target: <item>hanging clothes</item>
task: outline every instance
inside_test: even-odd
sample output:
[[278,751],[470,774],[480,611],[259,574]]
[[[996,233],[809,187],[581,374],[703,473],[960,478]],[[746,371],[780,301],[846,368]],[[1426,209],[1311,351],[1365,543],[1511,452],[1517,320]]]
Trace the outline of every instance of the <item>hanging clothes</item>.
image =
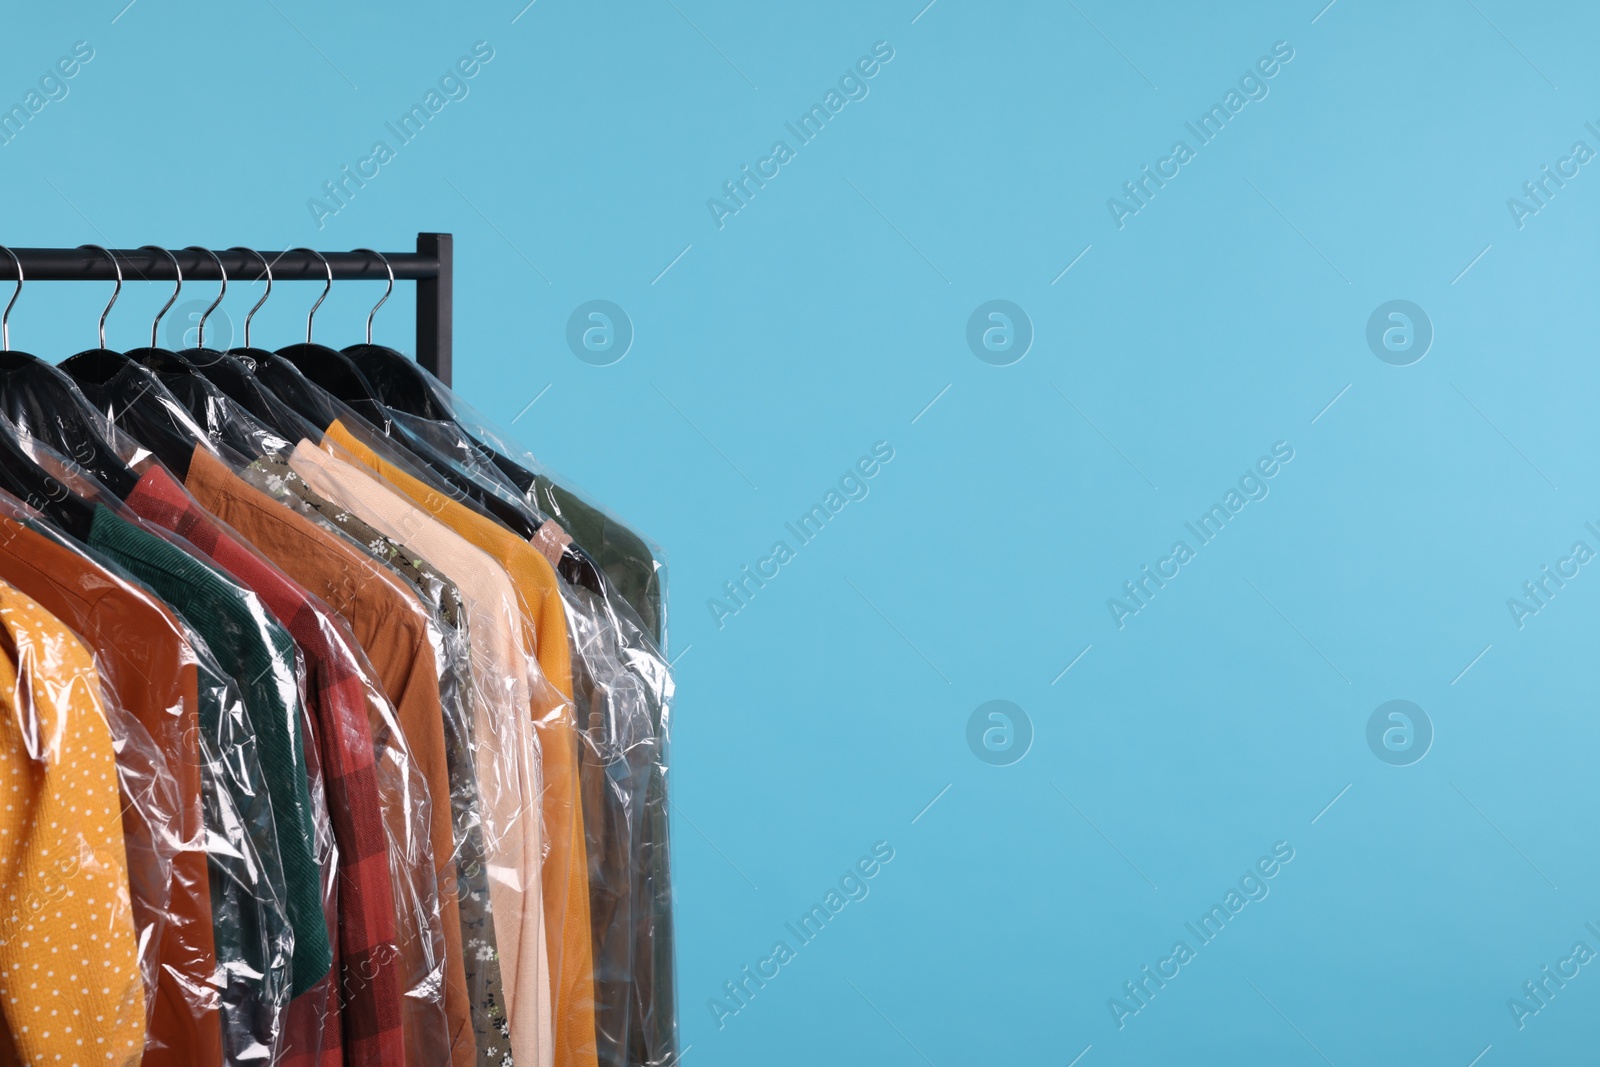
[[[197,442],[184,461],[186,487],[197,499],[308,590],[336,607],[363,628],[368,643],[395,644],[384,621],[394,606],[381,602],[393,591],[359,580],[367,568],[361,560],[390,573],[395,585],[430,612],[424,620],[440,671],[438,682],[450,803],[434,802],[435,818],[448,818],[458,835],[453,858],[436,832],[434,846],[440,887],[460,883],[460,933],[444,918],[449,966],[458,961],[466,977],[465,990],[452,973],[445,976],[446,1010],[455,1018],[470,1009],[478,1059],[483,1067],[502,1066],[507,1029],[478,823],[477,785],[459,704],[465,690],[452,659],[466,661],[464,619],[448,625],[431,613],[441,609],[437,577],[426,579],[416,572],[422,561],[369,558],[370,547],[335,531],[330,542],[318,521],[298,518],[283,491],[282,475],[293,476],[276,457],[289,443],[201,375],[190,361],[199,360],[209,369],[227,360],[217,352],[167,353],[144,349],[138,356],[146,365],[159,367],[159,385],[143,368],[68,360],[76,376],[96,375],[84,388],[115,415],[118,426],[136,430],[153,419],[187,426]],[[414,749],[427,750],[433,743],[433,717],[424,705],[407,723]],[[408,667],[403,675],[386,680],[397,693],[406,687],[417,659],[402,646],[380,658],[385,662]],[[234,473],[251,474],[270,459],[281,467],[280,475],[249,484]],[[128,386],[139,388],[139,411],[117,402]],[[185,404],[194,423],[159,403],[168,396]],[[228,458],[233,452],[258,458],[251,468]],[[412,579],[432,582],[433,594],[427,597]],[[436,774],[429,779],[436,799],[443,784]],[[411,983],[412,988],[437,980],[426,976]],[[413,1057],[425,1058],[426,1050],[413,1045]],[[442,894],[445,910],[453,905],[448,894]],[[393,573],[402,564],[413,574]],[[298,417],[277,412],[287,422]],[[252,393],[258,402],[271,397]]]
[[556,1016],[554,1024],[557,1061],[588,1067],[597,1063],[594,1041],[593,963],[588,900],[587,865],[577,773],[578,734],[570,700],[572,688],[570,652],[563,609],[553,568],[537,550],[510,532],[435,491],[360,443],[339,421],[326,428],[325,436],[408,495],[425,511],[492,556],[512,580],[522,608],[524,645],[535,655],[554,692],[532,707],[544,762],[544,821],[549,840],[543,873],[547,921],[560,946],[551,966]]
[[98,1059],[115,1064],[138,1064],[146,1037],[143,985],[138,966],[113,748],[96,671],[88,651],[62,623],[11,585],[0,583],[0,782],[10,799],[0,816],[0,959],[6,994],[0,1001],[6,1044],[0,1056],[29,1063],[78,1062],[83,1053],[79,1043],[92,1038]]
[[515,590],[505,572],[489,557],[365,470],[301,441],[291,455],[290,466],[319,495],[352,512],[450,576],[464,596],[472,639],[474,735],[479,741],[477,760],[484,818],[485,844],[491,861],[490,888],[507,999],[513,1052],[518,1063],[547,1065],[555,1062],[550,955],[547,943],[541,811],[528,811],[528,800],[544,796],[537,739],[530,714],[533,689],[547,686],[522,642],[521,617]]
[[[449,798],[451,794],[439,689],[441,672],[423,605],[379,566],[245,482],[210,454],[196,449],[186,484],[203,507],[232,527],[295,582],[322,599],[345,618],[393,705],[400,725],[428,788],[429,807],[411,815],[426,822],[428,851],[417,860],[433,864],[437,901],[416,903],[437,912],[444,944],[430,957],[435,966],[424,980],[444,989],[445,1029],[417,1033],[411,1050],[421,1062],[437,1062],[437,1055],[423,1040],[445,1038],[455,1067],[471,1067],[477,1053],[463,970],[453,826]],[[169,491],[159,507],[187,507],[187,500]],[[140,509],[144,484],[129,498],[132,506]],[[413,979],[407,987],[416,989],[422,982]]]
[[[110,351],[105,344],[55,365],[0,345],[0,490],[0,531],[0,771],[27,800],[0,818],[0,1063],[76,1061],[91,1038],[93,1062],[212,1067],[672,1067],[677,1058],[666,803],[666,747],[674,685],[665,655],[664,569],[658,549],[576,493],[399,352],[369,342],[340,352],[310,342],[270,352],[247,348]],[[47,918],[96,923],[82,962],[63,976],[20,925],[63,890],[66,849],[96,873],[69,872],[78,900]],[[448,237],[407,267],[443,280],[433,312],[448,315]],[[71,1045],[43,1015],[95,1010]],[[41,966],[54,984],[23,989],[15,976]],[[150,258],[96,249],[119,264]]]
[[471,720],[471,643],[466,603],[458,585],[428,562],[344,509],[317,495],[279,455],[265,454],[241,474],[263,494],[316,521],[388,569],[431,609],[439,637],[437,652],[441,664],[440,699],[443,710],[461,921],[463,963],[480,1067],[503,1067],[511,1036],[494,914],[480,800],[482,789],[473,757],[476,749]]
[[[164,831],[175,847],[165,881],[157,886],[133,878],[136,928],[160,930],[149,946],[156,959],[156,983],[143,1062],[164,1067],[221,1062],[223,1051],[218,999],[214,992],[218,970],[208,869],[207,828],[203,811],[199,713],[201,664],[180,623],[156,597],[43,529],[0,514],[0,578],[27,594],[88,642],[100,666],[103,686],[149,732],[172,778],[171,807]],[[130,841],[143,827],[123,822]],[[128,798],[126,814],[136,816],[139,807]],[[223,825],[212,823],[209,832],[224,833]]]
[[[271,852],[276,862],[267,861],[267,874],[284,906],[284,930],[256,927],[253,921],[272,922],[278,917],[256,911],[252,884],[213,885],[213,898],[220,892],[240,897],[238,939],[228,952],[253,973],[270,973],[273,955],[286,955],[291,963],[288,986],[291,1002],[282,1040],[296,1055],[314,1058],[323,1046],[323,1019],[330,1009],[327,995],[307,997],[328,976],[332,965],[331,931],[322,906],[322,867],[314,856],[319,837],[300,727],[301,711],[298,654],[290,636],[273,621],[254,593],[200,560],[198,550],[187,551],[101,506],[96,509],[89,542],[153,589],[201,635],[244,699],[226,715],[219,706],[211,723],[218,751],[248,752],[247,764],[257,764],[252,780],[233,784],[235,805],[248,816],[259,852]],[[270,987],[230,983],[225,993],[225,1035],[257,1035],[253,1047],[229,1049],[231,1056],[254,1057],[276,1041],[274,996]]]
[[[342,990],[359,1015],[346,1024],[355,1035],[376,1035],[382,1040],[369,1043],[372,1062],[385,1062],[398,1051],[382,1044],[402,1034],[408,1051],[422,1062],[437,1062],[447,1047],[442,1004],[426,992],[440,987],[445,946],[439,907],[437,878],[427,838],[415,832],[416,821],[431,809],[425,778],[408,781],[409,771],[403,769],[385,779],[401,791],[389,794],[387,822],[393,829],[383,858],[393,892],[384,896],[376,885],[355,902],[371,901],[375,910],[386,905],[390,923],[376,928],[380,939],[357,949]],[[179,534],[259,597],[276,618],[322,632],[323,618],[303,590],[240,543],[218,521],[197,507],[179,484],[159,466],[151,466],[128,498],[129,506],[151,522]],[[404,769],[415,764],[414,753],[398,751],[402,733],[385,710],[368,717],[366,700],[360,706],[375,753],[393,751]],[[333,659],[318,670],[328,681],[354,679],[358,671],[339,651],[334,638],[326,637],[312,647]],[[370,859],[371,844],[362,836],[354,860]],[[341,723],[336,719],[325,724],[331,738]],[[351,754],[351,763],[365,763],[372,759]],[[381,940],[385,929],[396,931],[392,940]],[[408,990],[423,990],[422,996],[406,997]]]
[[[665,857],[664,725],[671,696],[670,670],[630,606],[614,594],[607,576],[557,523],[543,516],[530,541],[558,572],[572,650],[573,700],[580,730],[579,773],[588,861],[593,950],[597,1055],[603,1067],[670,1061],[675,1043],[668,996],[656,980],[663,964],[670,964],[670,944],[663,953],[664,906],[654,883]],[[447,462],[461,478],[469,473],[480,482],[503,482],[502,492],[516,493],[468,432],[452,420],[425,420],[397,413],[390,424],[411,426],[410,439],[427,439],[429,467]],[[448,394],[442,386],[432,382],[430,396]]]
[[[666,739],[672,688],[670,668],[659,650],[665,632],[660,600],[664,574],[658,551],[605,511],[582,500],[424,368],[389,349],[366,344],[346,350],[386,405],[389,425],[404,430],[404,441],[426,441],[430,455],[446,457],[480,483],[498,481],[544,520],[532,540],[562,575],[574,650],[574,698],[589,746],[582,747],[580,768],[590,860],[598,1047],[603,1066],[670,1063],[677,1058],[666,782]],[[644,702],[651,722],[647,730],[625,711],[632,698]],[[614,648],[624,668],[617,674],[601,648]]]

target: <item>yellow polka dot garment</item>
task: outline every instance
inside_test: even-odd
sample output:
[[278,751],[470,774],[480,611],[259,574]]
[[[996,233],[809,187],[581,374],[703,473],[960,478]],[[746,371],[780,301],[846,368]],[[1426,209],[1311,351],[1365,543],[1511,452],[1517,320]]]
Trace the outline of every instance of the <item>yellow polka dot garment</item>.
[[137,1065],[145,1039],[145,999],[137,963],[113,744],[92,659],[75,635],[23,593],[0,581],[0,1019],[0,1060],[42,1065]]

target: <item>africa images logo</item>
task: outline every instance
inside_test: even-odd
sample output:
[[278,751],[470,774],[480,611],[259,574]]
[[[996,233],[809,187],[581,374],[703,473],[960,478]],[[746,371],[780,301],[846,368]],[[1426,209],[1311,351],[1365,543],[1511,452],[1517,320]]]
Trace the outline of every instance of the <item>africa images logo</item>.
[[1150,605],[1159,591],[1182,573],[1182,568],[1197,558],[1198,550],[1211,543],[1248,504],[1265,500],[1270,494],[1270,482],[1295,456],[1294,447],[1287,441],[1279,440],[1272,446],[1270,454],[1264,454],[1227,489],[1218,503],[1214,503],[1196,519],[1183,525],[1195,541],[1192,546],[1186,538],[1175,541],[1167,555],[1153,565],[1144,564],[1136,577],[1123,583],[1124,597],[1109,597],[1106,602],[1107,609],[1118,630],[1125,629],[1127,619],[1137,615]]
[[722,998],[708,997],[707,1006],[718,1030],[725,1029],[728,1020],[741,1012],[798,957],[800,951],[816,940],[827,927],[849,904],[864,901],[871,892],[871,883],[895,857],[895,850],[887,840],[879,840],[872,845],[870,854],[859,857],[826,892],[820,902],[815,903],[795,920],[784,923],[786,936],[775,941],[768,953],[753,965],[744,964],[737,977],[724,983]]
[[1187,938],[1176,939],[1167,955],[1157,960],[1153,967],[1149,964],[1142,965],[1136,977],[1124,982],[1122,995],[1107,998],[1107,1008],[1118,1030],[1125,1029],[1128,1020],[1150,1006],[1157,994],[1198,958],[1201,949],[1211,944],[1249,904],[1264,901],[1270,893],[1270,883],[1295,857],[1296,851],[1287,840],[1273,843],[1270,854],[1260,856],[1215,903],[1195,920],[1183,924],[1193,943]]
[[848,103],[864,101],[870,93],[869,81],[895,58],[895,50],[887,40],[881,40],[872,45],[871,55],[863,55],[837,78],[837,88],[828,87],[820,103],[814,103],[795,120],[783,124],[795,143],[780,139],[773,143],[768,155],[757,160],[754,169],[748,164],[742,165],[737,177],[723,182],[723,198],[709,197],[706,206],[718,231],[725,228],[727,219],[737,215],[753,201],[759,191],[782,173],[782,169],[797,158],[798,150],[819,137],[830,121],[844,111]]
[[1156,161],[1154,169],[1146,163],[1136,178],[1124,182],[1122,188],[1125,199],[1110,196],[1105,203],[1111,219],[1118,230],[1125,229],[1127,219],[1140,213],[1166,184],[1180,175],[1183,167],[1197,158],[1198,151],[1220,136],[1232,118],[1242,112],[1248,103],[1264,101],[1269,93],[1268,83],[1294,58],[1295,52],[1289,42],[1281,40],[1274,44],[1270,55],[1263,55],[1237,79],[1237,89],[1229,88],[1221,100],[1185,126],[1196,142],[1192,146],[1183,138],[1174,142],[1168,154]]
[[811,543],[851,503],[866,499],[870,492],[870,482],[895,456],[895,449],[885,439],[872,445],[870,455],[863,455],[839,477],[836,488],[830,486],[820,503],[815,503],[796,520],[784,523],[784,530],[794,539],[791,546],[789,536],[776,540],[767,555],[758,559],[754,566],[744,564],[736,578],[725,582],[723,587],[724,597],[708,597],[707,608],[718,629],[723,629],[727,620],[747,608],[759,592],[782,572],[782,568],[797,558],[799,549]]

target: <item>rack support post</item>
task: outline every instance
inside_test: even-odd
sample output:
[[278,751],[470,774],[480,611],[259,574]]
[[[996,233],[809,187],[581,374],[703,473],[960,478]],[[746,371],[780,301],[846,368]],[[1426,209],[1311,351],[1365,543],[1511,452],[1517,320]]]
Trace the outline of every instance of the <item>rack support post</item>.
[[438,271],[435,276],[419,279],[416,292],[416,358],[419,363],[448,386],[452,384],[453,282],[453,241],[450,233],[418,233],[417,253],[437,259]]

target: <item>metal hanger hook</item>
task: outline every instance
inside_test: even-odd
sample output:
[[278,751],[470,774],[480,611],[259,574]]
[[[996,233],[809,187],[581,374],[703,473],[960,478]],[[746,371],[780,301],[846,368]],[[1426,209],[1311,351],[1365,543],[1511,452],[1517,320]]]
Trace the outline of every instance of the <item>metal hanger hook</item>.
[[112,296],[100,315],[98,325],[99,347],[103,350],[106,346],[106,322],[110,312],[119,297],[124,280],[120,263],[114,253],[102,246],[93,244],[79,245],[80,248],[94,250],[103,254],[110,260],[116,275],[116,286]]
[[266,289],[262,297],[248,312],[244,321],[243,336],[244,348],[251,347],[250,341],[251,323],[255,314],[262,307],[269,297],[273,284],[273,278],[271,270],[271,264],[263,254],[256,250],[241,246],[235,246],[227,250],[246,252],[254,255],[261,260],[263,270],[266,280]]
[[228,284],[225,266],[217,253],[201,246],[188,246],[183,250],[190,251],[198,251],[210,256],[216,263],[222,279],[217,297],[200,316],[197,326],[196,348],[203,348],[205,323],[208,318],[223,301]]
[[331,266],[324,256],[313,249],[301,247],[291,251],[304,252],[317,258],[323,265],[327,275],[325,287],[323,291],[308,313],[307,322],[306,343],[312,343],[312,333],[313,319],[316,312],[331,291],[333,276]]
[[2,314],[0,314],[0,350],[10,352],[9,333],[9,315],[19,296],[24,283],[24,271],[19,257],[8,247],[0,246],[5,253],[15,264],[17,276],[16,287]]
[[393,268],[386,256],[374,250],[365,248],[358,248],[353,251],[366,253],[377,257],[383,264],[388,275],[388,286],[385,293],[373,307],[369,313],[366,324],[366,341],[367,345],[372,345],[372,326],[375,315],[391,295],[395,284],[395,277]]
[[140,246],[140,250],[146,250],[158,252],[165,255],[171,260],[176,276],[176,285],[172,294],[157,314],[152,324],[150,347],[154,348],[158,346],[158,334],[160,321],[177,300],[183,285],[183,277],[180,265],[176,257],[170,250],[154,245]]

